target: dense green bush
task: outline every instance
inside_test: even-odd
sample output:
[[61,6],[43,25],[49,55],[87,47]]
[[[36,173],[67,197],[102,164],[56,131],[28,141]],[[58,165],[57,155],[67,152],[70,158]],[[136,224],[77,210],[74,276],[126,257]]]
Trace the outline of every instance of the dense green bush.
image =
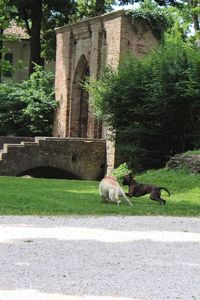
[[91,80],[86,87],[90,93],[92,103],[98,115],[117,132],[117,153],[119,162],[127,161],[131,167],[138,171],[163,166],[168,159],[170,155],[199,147],[200,139],[200,49],[188,45],[181,40],[169,40],[163,45],[159,46],[147,56],[142,58],[138,58],[134,57],[130,54],[123,58],[117,70],[115,71],[108,67],[98,81]]
[[21,136],[30,136],[41,135],[50,136],[52,131],[53,113],[56,107],[56,103],[54,93],[54,75],[49,72],[45,72],[41,67],[37,67],[37,71],[31,75],[29,79],[19,83],[7,82],[0,84],[0,135],[6,135],[11,134]]

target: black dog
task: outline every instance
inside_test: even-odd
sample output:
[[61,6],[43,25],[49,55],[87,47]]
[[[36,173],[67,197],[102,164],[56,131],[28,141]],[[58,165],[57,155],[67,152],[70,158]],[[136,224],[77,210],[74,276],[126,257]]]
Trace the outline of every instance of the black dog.
[[131,196],[137,197],[144,196],[142,195],[150,194],[150,199],[152,200],[159,201],[160,204],[166,204],[166,200],[162,199],[161,196],[161,191],[162,189],[166,191],[170,197],[170,193],[166,188],[162,187],[158,187],[153,185],[140,183],[137,183],[134,179],[131,173],[130,175],[125,175],[123,178],[122,184],[124,185],[128,185],[129,186],[129,190],[128,193],[124,193],[129,197],[133,197]]

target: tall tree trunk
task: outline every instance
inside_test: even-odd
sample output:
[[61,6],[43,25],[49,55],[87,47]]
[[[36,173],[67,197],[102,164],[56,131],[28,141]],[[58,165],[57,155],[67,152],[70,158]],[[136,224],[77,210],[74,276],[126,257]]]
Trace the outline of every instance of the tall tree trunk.
[[96,12],[96,15],[100,15],[104,13],[105,13],[105,0],[96,0],[96,10],[95,8]]
[[1,84],[2,76],[2,62],[3,56],[2,58],[3,44],[3,29],[0,29],[0,82]]
[[[197,12],[193,12],[192,16],[193,18],[194,27],[196,34],[200,29],[200,27],[199,16]],[[199,4],[198,0],[191,0],[192,9],[193,8],[199,7],[198,6],[198,2]]]
[[199,20],[197,12],[196,14],[193,14],[193,19],[195,32],[198,33],[196,32],[200,30],[200,27]]
[[40,39],[41,31],[42,9],[42,0],[35,0],[37,1],[33,1],[32,8],[31,22],[32,22],[31,28],[30,47],[30,58],[29,75],[33,73],[34,71],[34,64],[43,65],[43,62],[41,58],[41,37]]

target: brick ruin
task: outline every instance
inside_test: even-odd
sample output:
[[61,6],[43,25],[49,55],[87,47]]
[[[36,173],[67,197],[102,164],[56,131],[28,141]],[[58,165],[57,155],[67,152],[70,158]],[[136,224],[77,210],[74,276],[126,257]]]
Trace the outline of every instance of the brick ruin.
[[[57,39],[56,68],[55,90],[58,103],[58,108],[55,116],[53,132],[54,137],[86,138],[95,139],[106,139],[107,128],[94,118],[92,109],[88,103],[89,94],[83,90],[81,84],[84,80],[86,76],[91,76],[94,78],[98,78],[103,67],[107,63],[115,68],[119,62],[120,56],[128,50],[133,52],[136,55],[143,55],[149,51],[155,44],[156,40],[152,32],[148,26],[141,21],[132,24],[125,11],[121,10],[84,20],[71,25],[67,25],[56,29]],[[114,161],[114,147],[108,143],[107,150],[107,164],[113,167]]]
[[2,137],[0,140],[0,175],[13,176],[19,176],[30,175],[34,177],[46,177],[47,174],[53,178],[71,178],[93,180],[97,180],[101,179],[105,172],[109,173],[114,166],[115,158],[115,150],[114,143],[108,139],[108,133],[106,127],[94,118],[93,112],[88,102],[89,95],[83,89],[81,84],[87,75],[98,79],[103,66],[107,63],[113,66],[113,68],[117,67],[121,55],[130,49],[135,55],[144,55],[152,48],[156,41],[151,31],[144,23],[140,22],[132,24],[124,11],[117,11],[56,29],[57,37],[56,76],[55,89],[58,106],[54,121],[53,138],[37,137],[34,139],[30,138],[10,137]]

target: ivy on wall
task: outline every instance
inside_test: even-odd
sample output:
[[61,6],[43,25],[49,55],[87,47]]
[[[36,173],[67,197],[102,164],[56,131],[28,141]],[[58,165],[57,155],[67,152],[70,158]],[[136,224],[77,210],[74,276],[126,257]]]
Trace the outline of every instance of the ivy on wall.
[[161,40],[163,40],[164,36],[164,34],[167,30],[167,29],[171,27],[173,22],[172,19],[169,14],[168,15],[164,9],[158,9],[151,11],[147,11],[140,9],[136,9],[138,10],[130,10],[126,12],[126,14],[130,20],[133,25],[134,25],[138,22],[139,22],[143,21],[146,25],[150,27],[156,39]]

